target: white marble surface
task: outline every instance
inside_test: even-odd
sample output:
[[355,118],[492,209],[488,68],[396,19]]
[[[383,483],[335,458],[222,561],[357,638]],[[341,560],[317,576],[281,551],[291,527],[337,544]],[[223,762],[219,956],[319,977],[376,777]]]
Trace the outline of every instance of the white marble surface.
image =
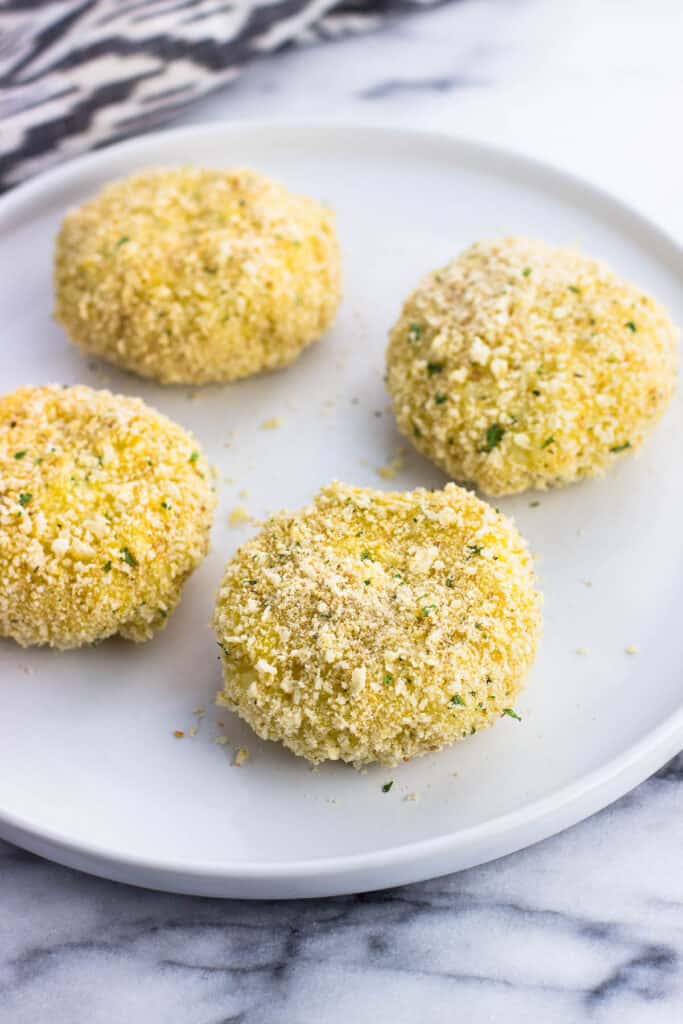
[[[228,1024],[343,1024],[491,1022],[550,1024],[672,1024],[683,1019],[683,756],[615,805],[562,835],[501,861],[445,879],[372,895],[286,904],[229,903],[145,892],[82,876],[0,843],[0,1024]],[[677,0],[465,0],[395,23],[374,35],[287,54],[250,70],[235,86],[195,107],[183,123],[242,118],[310,118],[372,121],[435,128],[512,146],[573,169],[633,201],[683,240],[681,108],[683,101],[683,5]]]

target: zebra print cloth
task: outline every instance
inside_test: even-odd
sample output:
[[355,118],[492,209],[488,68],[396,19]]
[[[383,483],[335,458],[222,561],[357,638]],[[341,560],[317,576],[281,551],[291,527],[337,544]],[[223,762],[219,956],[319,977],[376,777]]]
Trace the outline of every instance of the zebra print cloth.
[[0,0],[0,191],[72,155],[163,124],[191,102],[233,80],[245,63],[295,42],[308,42],[373,29],[391,15],[436,4],[444,0],[231,0]]

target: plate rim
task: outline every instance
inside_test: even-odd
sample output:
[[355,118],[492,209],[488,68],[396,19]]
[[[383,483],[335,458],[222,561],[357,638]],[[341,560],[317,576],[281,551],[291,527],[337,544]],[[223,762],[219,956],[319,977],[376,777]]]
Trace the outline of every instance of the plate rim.
[[[333,857],[252,863],[173,860],[113,851],[97,842],[74,841],[58,829],[40,826],[0,807],[0,837],[70,867],[115,880],[177,892],[229,897],[270,898],[331,895],[376,889],[419,880],[487,862],[556,834],[608,805],[651,775],[683,746],[683,703],[640,739],[603,764],[548,795],[464,829],[377,850]],[[55,190],[77,182],[88,171],[106,163],[113,154],[133,153],[160,140],[193,140],[202,135],[285,135],[302,131],[321,140],[342,134],[357,140],[359,136],[376,143],[378,134],[390,144],[419,143],[454,159],[487,165],[526,182],[541,181],[587,209],[599,205],[603,219],[618,220],[620,227],[643,238],[679,277],[683,279],[683,244],[630,203],[577,174],[517,150],[445,132],[345,121],[302,119],[211,122],[153,132],[104,147],[54,167],[0,196],[0,223]],[[474,851],[483,846],[488,850],[483,855]]]

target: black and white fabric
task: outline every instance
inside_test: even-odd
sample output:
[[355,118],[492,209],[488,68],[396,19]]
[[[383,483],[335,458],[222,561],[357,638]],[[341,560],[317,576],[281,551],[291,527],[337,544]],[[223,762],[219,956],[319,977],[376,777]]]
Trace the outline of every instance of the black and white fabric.
[[386,17],[436,4],[441,0],[226,0],[0,0],[0,191],[72,155],[163,124],[191,102],[234,79],[246,63],[296,42],[309,42],[377,28]]

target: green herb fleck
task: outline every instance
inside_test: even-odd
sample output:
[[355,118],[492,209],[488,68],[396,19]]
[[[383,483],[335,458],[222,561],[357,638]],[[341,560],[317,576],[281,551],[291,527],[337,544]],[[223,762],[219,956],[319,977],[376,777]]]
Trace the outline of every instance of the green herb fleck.
[[14,458],[17,460],[21,460],[25,457],[27,453],[27,449],[26,449],[19,451],[14,454]]
[[394,678],[392,674],[387,672],[384,676],[384,683],[389,685],[392,681],[393,683],[393,678]]
[[363,581],[363,582],[365,586],[369,586],[371,584],[371,580],[369,579],[367,579]]
[[137,560],[127,547],[121,548],[121,556],[120,560],[132,567],[137,567],[138,563]]
[[164,498],[161,502],[161,507],[166,510],[170,510],[171,506],[169,502],[165,499]]
[[421,614],[424,618],[430,615],[432,610],[438,606],[435,604],[431,604],[421,608]]
[[459,694],[457,694],[450,698],[450,703],[454,705],[465,706],[465,702]]
[[416,438],[421,438],[422,436],[422,432],[419,427],[418,425],[413,422],[412,425],[413,433]]
[[28,492],[24,492],[19,495],[19,502],[22,507],[28,505],[32,498],[32,493]]
[[102,572],[104,573],[108,573],[111,571],[112,567],[112,563],[111,561],[107,561],[102,567]]
[[523,277],[528,277],[530,276],[532,272],[532,268],[530,267],[525,267],[522,272]]
[[555,439],[554,436],[550,436],[545,439],[541,445],[541,449],[543,450],[547,448],[551,445],[555,443]]
[[521,722],[522,718],[511,708],[507,708],[503,710],[503,714],[516,720]]
[[448,399],[448,395],[439,393],[435,397],[435,403],[440,405],[445,403]]
[[536,500],[533,501],[529,503],[529,508],[535,508],[540,506],[540,501]]
[[630,440],[623,443],[609,448],[611,453],[618,453],[627,449],[631,447]]
[[468,560],[473,557],[480,555],[483,549],[483,546],[475,545],[467,545],[468,549],[471,552],[468,556]]
[[409,332],[410,340],[414,342],[418,341],[422,334],[422,325],[418,323],[412,323],[409,328]]
[[455,582],[453,578],[449,577],[445,580],[445,583],[446,587],[450,588],[454,588],[455,584]]
[[363,552],[362,550],[360,557],[362,561],[374,561],[374,560],[370,554],[370,552],[366,550],[364,550]]
[[130,241],[130,237],[126,235],[121,236],[115,244],[115,248],[118,248]]
[[199,456],[199,452],[196,450],[190,454],[189,458],[189,462],[193,463],[196,462]]
[[384,793],[388,793],[391,789],[393,785],[393,780],[391,780],[382,785],[382,792]]
[[625,327],[629,329],[631,332],[635,333],[637,330],[636,324],[632,321],[628,321],[627,323],[626,321]]
[[568,289],[569,290],[575,294],[580,294],[581,292],[580,288],[574,285],[570,285],[569,284]]
[[487,429],[485,439],[484,451],[489,452],[499,445],[506,431],[497,423],[493,423]]
[[427,364],[427,370],[429,375],[432,376],[436,374],[441,373],[443,369],[443,363],[430,361]]

